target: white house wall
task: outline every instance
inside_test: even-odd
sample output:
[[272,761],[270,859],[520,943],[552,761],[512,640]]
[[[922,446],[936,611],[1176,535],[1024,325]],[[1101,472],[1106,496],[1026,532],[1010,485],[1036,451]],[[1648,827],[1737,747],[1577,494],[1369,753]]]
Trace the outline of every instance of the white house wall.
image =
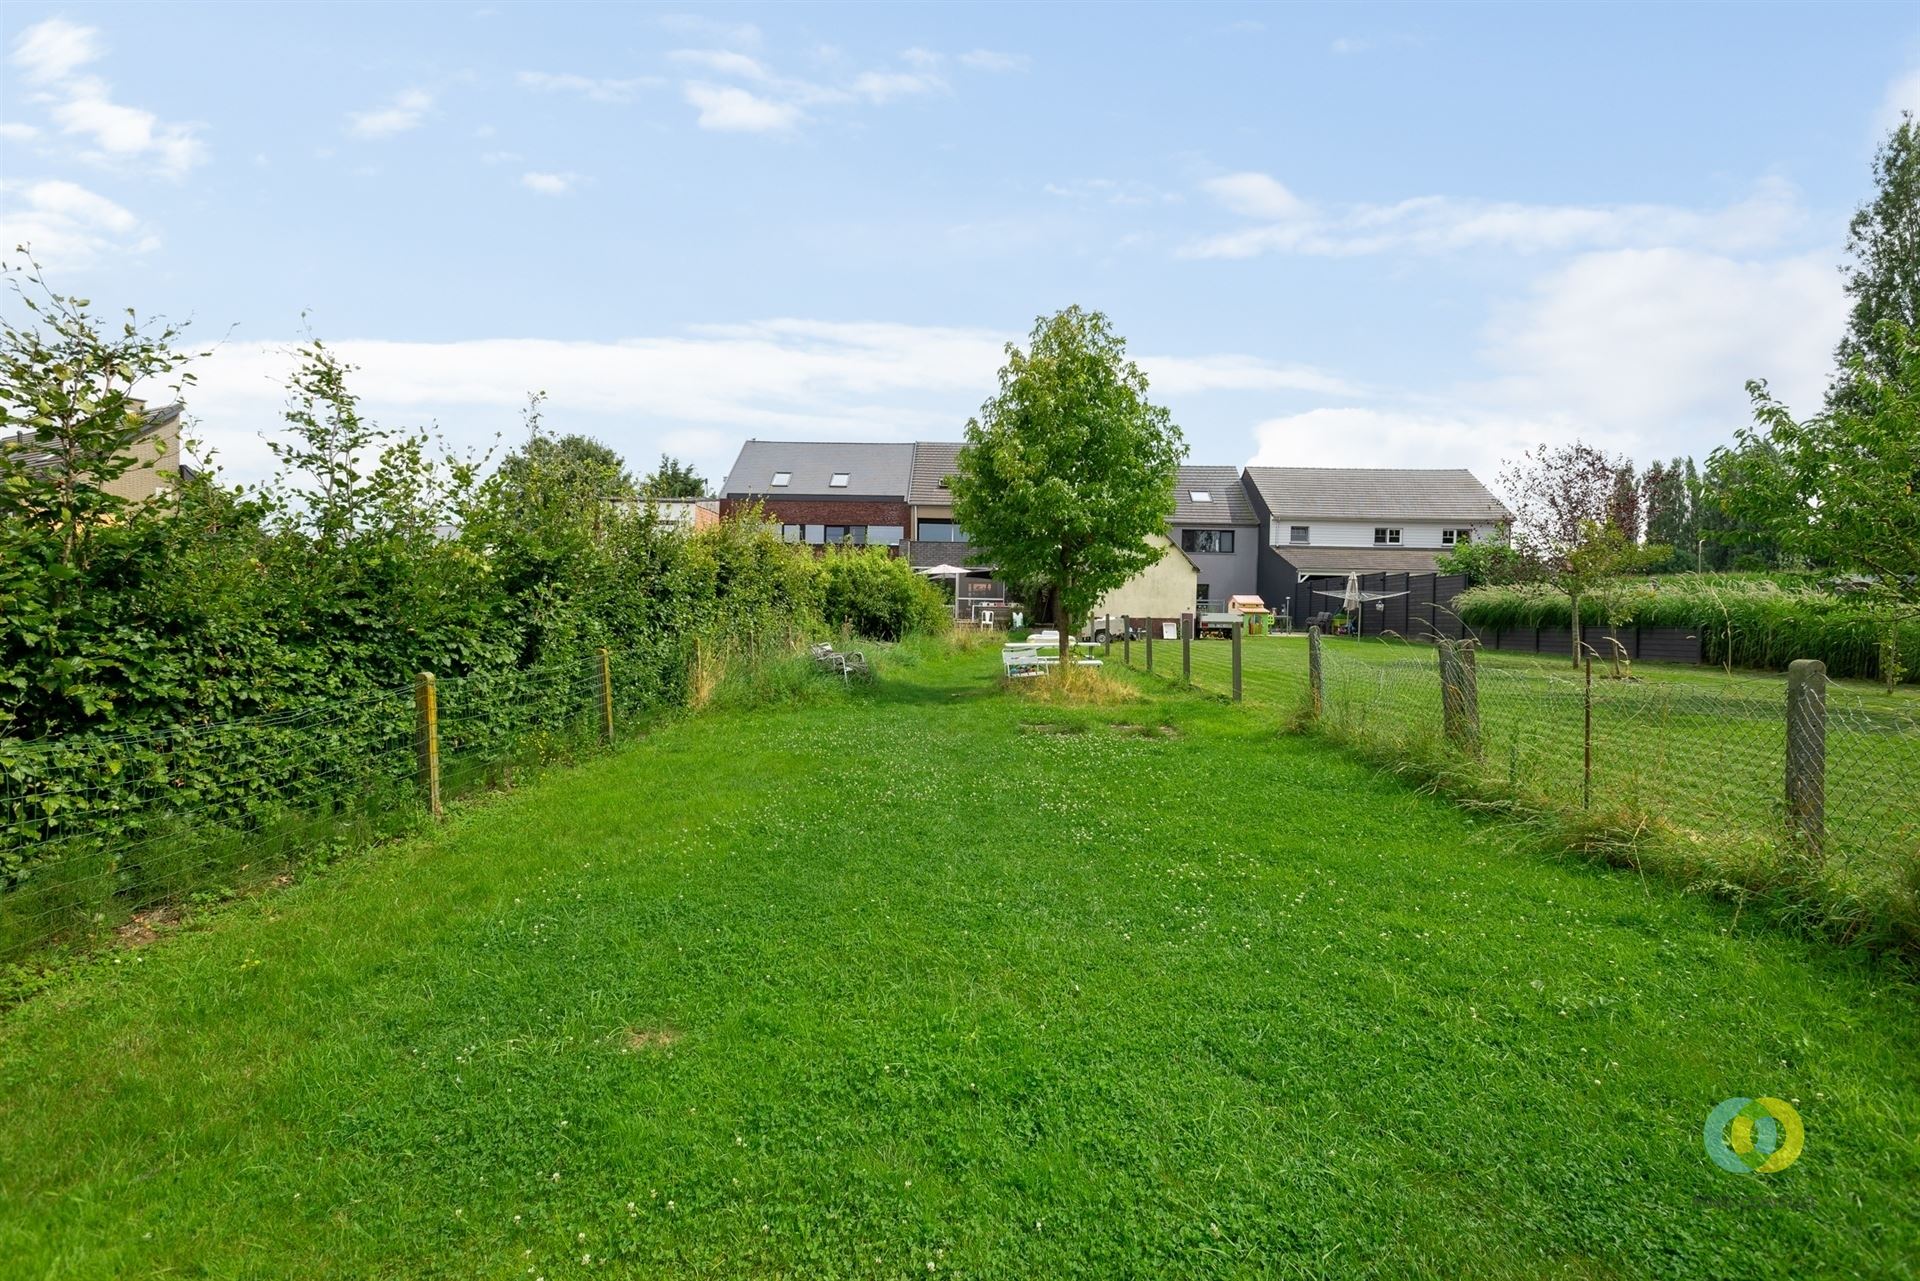
[[[1276,547],[1299,546],[1351,548],[1389,546],[1413,549],[1442,549],[1448,546],[1443,540],[1445,529],[1472,529],[1474,541],[1483,541],[1498,534],[1499,526],[1490,522],[1369,521],[1362,523],[1276,517],[1271,522],[1270,544]],[[1400,528],[1402,540],[1396,544],[1377,544],[1374,539],[1374,530],[1381,527]],[[1310,531],[1309,541],[1303,544],[1290,543],[1290,530],[1293,525],[1307,525]]]

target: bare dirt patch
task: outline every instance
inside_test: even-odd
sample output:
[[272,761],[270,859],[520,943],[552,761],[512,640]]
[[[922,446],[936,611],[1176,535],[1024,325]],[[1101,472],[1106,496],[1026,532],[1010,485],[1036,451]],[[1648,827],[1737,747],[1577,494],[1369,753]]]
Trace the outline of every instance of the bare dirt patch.
[[135,914],[115,931],[117,940],[121,945],[129,947],[141,947],[156,941],[166,932],[178,925],[181,919],[180,909],[174,906],[160,906]]
[[677,1029],[669,1027],[652,1028],[628,1028],[620,1035],[624,1052],[656,1052],[672,1048],[684,1039],[684,1033]]

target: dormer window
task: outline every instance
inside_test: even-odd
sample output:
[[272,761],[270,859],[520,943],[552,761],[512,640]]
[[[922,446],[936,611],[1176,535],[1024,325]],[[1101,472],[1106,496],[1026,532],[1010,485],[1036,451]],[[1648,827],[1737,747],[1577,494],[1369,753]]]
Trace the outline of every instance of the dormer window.
[[830,487],[841,488],[847,487],[850,482],[850,473],[836,472],[831,475],[829,483]]
[[771,485],[774,487],[785,487],[791,484],[791,473],[788,471],[777,471],[772,475]]
[[1211,492],[1203,490],[1190,491],[1190,500],[1196,503],[1209,503],[1212,501]]

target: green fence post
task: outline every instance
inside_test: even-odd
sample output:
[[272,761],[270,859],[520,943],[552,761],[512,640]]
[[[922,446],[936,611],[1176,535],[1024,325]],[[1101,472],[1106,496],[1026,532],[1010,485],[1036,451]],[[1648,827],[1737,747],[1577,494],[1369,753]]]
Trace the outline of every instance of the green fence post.
[[1196,619],[1194,614],[1190,612],[1181,615],[1182,665],[1182,676],[1184,684],[1191,686],[1191,648]]
[[1308,627],[1307,634],[1309,656],[1310,712],[1314,720],[1320,719],[1324,712],[1324,669],[1322,647],[1322,633],[1316,623]]
[[1242,637],[1245,625],[1244,616],[1234,621],[1231,634],[1232,684],[1232,701],[1236,702],[1242,701]]

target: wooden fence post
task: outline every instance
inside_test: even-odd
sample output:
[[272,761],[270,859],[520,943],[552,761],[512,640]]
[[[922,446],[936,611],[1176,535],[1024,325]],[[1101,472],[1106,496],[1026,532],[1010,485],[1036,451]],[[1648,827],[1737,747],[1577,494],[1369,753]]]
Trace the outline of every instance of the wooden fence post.
[[1191,648],[1196,620],[1194,613],[1188,612],[1181,615],[1182,665],[1182,678],[1185,685],[1191,686]]
[[1154,633],[1155,627],[1154,621],[1150,618],[1147,623],[1145,634],[1145,669],[1148,673],[1152,673],[1154,669],[1153,648]]
[[433,673],[422,671],[416,675],[415,695],[416,711],[416,747],[420,785],[430,813],[435,818],[442,816],[436,682]]
[[1232,701],[1236,703],[1242,701],[1242,636],[1245,626],[1244,616],[1234,621],[1231,636]]
[[1448,739],[1470,755],[1479,755],[1480,742],[1476,660],[1471,643],[1442,638],[1437,645],[1442,685],[1444,734]]
[[602,730],[603,741],[611,745],[614,735],[613,700],[610,665],[609,649],[602,647],[598,649]]
[[1311,715],[1316,721],[1324,714],[1324,672],[1322,648],[1322,635],[1318,624],[1308,626],[1307,634],[1309,662],[1310,706]]
[[1131,663],[1131,617],[1123,614],[1122,620],[1123,654],[1123,665],[1130,667]]
[[1823,661],[1802,659],[1790,662],[1787,679],[1785,780],[1787,812],[1790,821],[1816,848],[1824,842],[1826,741],[1826,670]]

